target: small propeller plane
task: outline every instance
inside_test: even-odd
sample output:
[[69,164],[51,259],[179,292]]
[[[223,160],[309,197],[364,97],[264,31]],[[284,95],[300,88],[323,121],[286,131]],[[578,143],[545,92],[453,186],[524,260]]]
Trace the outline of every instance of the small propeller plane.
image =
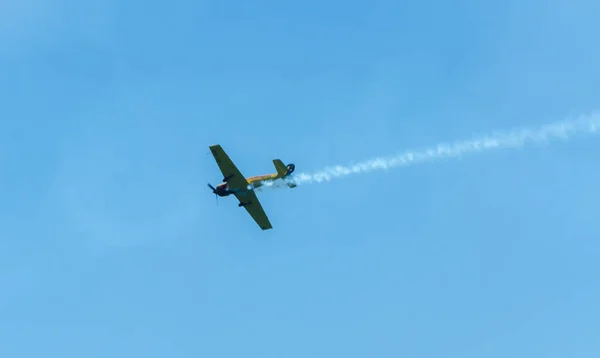
[[[277,173],[257,176],[245,178],[231,160],[221,146],[217,144],[209,147],[212,154],[223,175],[223,182],[215,187],[209,183],[208,187],[212,189],[214,194],[223,197],[233,194],[239,201],[238,207],[244,207],[250,215],[262,230],[272,229],[272,226],[265,212],[262,207],[254,190],[267,182],[285,178],[294,172],[296,166],[290,163],[286,166],[280,159],[274,159],[273,162]],[[285,183],[291,188],[297,187],[295,183],[289,182]]]

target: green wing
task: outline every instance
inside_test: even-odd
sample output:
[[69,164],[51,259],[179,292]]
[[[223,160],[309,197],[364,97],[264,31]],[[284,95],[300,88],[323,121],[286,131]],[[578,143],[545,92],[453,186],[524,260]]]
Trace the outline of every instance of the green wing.
[[272,229],[272,226],[259,200],[254,191],[247,189],[249,185],[246,179],[237,168],[229,157],[220,145],[214,145],[209,147],[224,177],[229,179],[227,181],[230,189],[240,189],[241,191],[234,193],[236,197],[241,203],[245,203],[244,207],[249,214],[262,230]]
[[230,189],[239,189],[246,190],[249,184],[245,178],[242,174],[234,164],[227,154],[220,145],[214,145],[209,147],[213,156],[221,171],[224,177],[225,178],[229,178],[227,181]]
[[272,229],[272,226],[257,196],[254,191],[250,190],[243,192],[234,194],[240,202],[246,204],[244,207],[250,215],[262,230]]

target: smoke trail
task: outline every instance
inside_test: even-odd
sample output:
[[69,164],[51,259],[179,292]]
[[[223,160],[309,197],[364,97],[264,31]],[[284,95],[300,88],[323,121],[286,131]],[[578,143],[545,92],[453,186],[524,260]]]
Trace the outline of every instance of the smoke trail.
[[[496,149],[519,148],[531,143],[545,143],[557,139],[566,140],[577,134],[594,134],[600,131],[600,110],[587,115],[582,115],[577,118],[548,124],[535,128],[528,128],[516,129],[509,132],[500,133],[496,132],[491,134],[452,143],[442,143],[432,147],[420,150],[411,150],[392,156],[374,159],[346,166],[339,165],[331,167],[312,173],[302,173],[285,180],[298,184],[327,182],[335,178],[343,177],[353,174],[366,173],[377,170],[381,170],[427,162],[448,158],[453,158],[472,153],[483,152]],[[279,187],[276,183],[265,184],[266,186]]]

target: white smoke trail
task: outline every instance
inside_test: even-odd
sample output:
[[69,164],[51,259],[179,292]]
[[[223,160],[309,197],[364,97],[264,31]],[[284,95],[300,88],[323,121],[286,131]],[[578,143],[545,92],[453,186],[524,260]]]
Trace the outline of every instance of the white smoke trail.
[[[594,134],[600,131],[600,110],[587,115],[583,115],[576,118],[548,124],[535,128],[528,128],[516,129],[509,132],[500,133],[496,132],[491,134],[452,143],[442,143],[435,146],[421,150],[409,150],[394,156],[378,158],[346,166],[339,165],[331,167],[312,173],[293,174],[293,178],[285,179],[297,184],[326,182],[336,178],[343,177],[353,174],[366,173],[376,170],[381,170],[427,162],[448,158],[453,158],[472,153],[481,152],[497,149],[514,148],[519,148],[531,143],[545,143],[557,139],[566,140],[577,134]],[[278,187],[282,185],[273,183],[265,183],[265,186]]]

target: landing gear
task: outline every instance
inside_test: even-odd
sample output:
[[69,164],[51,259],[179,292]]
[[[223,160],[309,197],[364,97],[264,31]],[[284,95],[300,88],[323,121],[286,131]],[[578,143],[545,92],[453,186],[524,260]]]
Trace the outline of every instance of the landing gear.
[[238,205],[238,207],[241,207],[246,206],[252,203],[250,202],[240,202]]
[[233,174],[225,177],[224,177],[222,181],[225,182],[226,182],[231,179],[234,175]]

